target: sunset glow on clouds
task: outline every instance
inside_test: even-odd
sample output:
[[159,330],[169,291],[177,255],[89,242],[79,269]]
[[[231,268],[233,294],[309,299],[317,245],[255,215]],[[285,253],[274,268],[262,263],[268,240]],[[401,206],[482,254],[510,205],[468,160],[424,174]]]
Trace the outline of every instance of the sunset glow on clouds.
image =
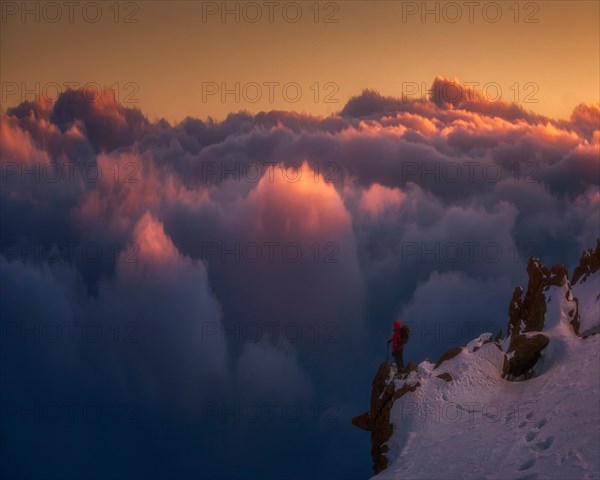
[[[465,93],[463,102],[450,101],[441,93],[452,81],[437,76],[430,100],[396,99],[369,90],[352,99],[335,115],[325,117],[291,112],[233,113],[221,122],[189,118],[177,124],[148,120],[141,111],[120,106],[108,91],[95,104],[81,91],[64,93],[52,106],[42,101],[24,103],[2,113],[2,316],[12,321],[47,314],[62,321],[135,322],[139,343],[106,349],[101,345],[65,348],[52,362],[51,346],[9,345],[2,353],[20,359],[28,370],[27,382],[11,377],[9,400],[45,392],[48,372],[58,365],[67,365],[50,389],[55,396],[83,391],[92,398],[135,402],[144,413],[157,413],[160,419],[198,417],[193,405],[219,397],[304,402],[332,395],[317,384],[339,385],[338,369],[348,368],[349,359],[368,355],[388,330],[387,319],[396,315],[431,322],[456,322],[486,314],[486,321],[503,327],[506,302],[515,283],[523,279],[523,256],[534,253],[547,262],[570,260],[599,236],[600,105],[575,105],[570,121],[547,118],[510,103],[490,103],[477,92]],[[222,330],[265,328],[274,323],[291,322],[304,333],[294,342],[280,330],[258,342],[222,337]],[[64,245],[71,241],[103,252],[93,262],[79,251],[56,260],[24,258],[39,245]],[[476,263],[466,254],[430,262],[420,247],[475,244]],[[446,346],[415,343],[407,350],[435,358]],[[495,255],[495,261],[481,262],[481,255]],[[321,347],[331,334],[339,341]],[[432,295],[445,299],[432,305]]]
[[[562,262],[571,273],[583,250],[596,246],[600,231],[600,2],[587,0],[435,1],[354,0],[350,1],[154,0],[90,1],[0,0],[0,479],[71,480],[365,480],[375,471],[370,436],[354,426],[352,420],[369,406],[374,373],[392,357],[388,342],[395,319],[411,327],[403,361],[423,365],[485,333],[506,332],[508,307],[516,285],[526,287],[528,258],[537,257],[546,267]],[[519,462],[513,476],[573,476],[542,467],[542,462],[578,463],[599,451],[579,453],[569,440],[561,454],[555,445]],[[452,441],[454,470],[439,469],[441,477],[472,463]],[[422,436],[398,457],[400,461],[430,438]],[[483,472],[473,467],[463,478]]]
[[[368,92],[351,100],[344,110],[344,115],[324,118],[281,112],[257,115],[235,114],[222,123],[206,123],[191,119],[174,126],[149,123],[140,112],[115,104],[106,92],[97,105],[89,102],[83,92],[68,93],[49,110],[38,104],[24,104],[3,114],[3,213],[10,235],[6,240],[57,242],[66,235],[103,244],[134,242],[139,248],[140,263],[173,260],[183,255],[210,263],[202,243],[226,241],[230,243],[297,242],[305,248],[298,265],[285,264],[277,251],[281,265],[271,265],[265,254],[250,270],[265,268],[263,283],[278,268],[268,293],[254,292],[256,283],[242,274],[248,267],[238,263],[212,266],[212,274],[249,298],[262,298],[254,307],[265,316],[261,306],[272,296],[281,297],[308,286],[289,277],[281,284],[283,271],[309,272],[310,245],[336,243],[335,259],[344,260],[323,270],[331,278],[318,288],[334,288],[356,300],[367,293],[369,273],[358,266],[368,253],[370,242],[384,242],[389,233],[398,241],[426,236],[430,241],[451,238],[457,221],[447,222],[448,215],[481,216],[482,220],[470,227],[485,241],[504,237],[506,249],[519,240],[546,241],[565,228],[572,229],[582,250],[598,233],[583,226],[595,213],[597,193],[598,140],[599,105],[576,106],[571,123],[532,115],[519,107],[499,104],[492,111],[477,93],[463,105],[444,101],[440,96],[435,102],[399,101]],[[309,298],[292,297],[278,314],[302,318],[302,310],[313,311]],[[101,270],[91,278],[80,272],[90,289],[114,268],[103,258]],[[498,210],[511,211],[508,221],[486,230],[485,224],[497,217]],[[47,227],[38,238],[29,221],[17,222],[16,217],[42,220]],[[435,83],[441,89],[444,81],[440,76]]]
[[370,188],[362,193],[361,202],[362,208],[369,214],[374,217],[376,217],[383,214],[386,208],[397,208],[406,196],[400,189],[393,189],[384,187],[379,184],[373,184]]

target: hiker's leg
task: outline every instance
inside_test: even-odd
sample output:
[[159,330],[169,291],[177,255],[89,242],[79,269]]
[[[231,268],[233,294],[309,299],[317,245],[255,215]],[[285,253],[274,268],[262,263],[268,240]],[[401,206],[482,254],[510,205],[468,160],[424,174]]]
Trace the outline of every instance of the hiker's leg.
[[403,356],[403,349],[400,349],[397,353],[397,364],[399,369],[404,369]]

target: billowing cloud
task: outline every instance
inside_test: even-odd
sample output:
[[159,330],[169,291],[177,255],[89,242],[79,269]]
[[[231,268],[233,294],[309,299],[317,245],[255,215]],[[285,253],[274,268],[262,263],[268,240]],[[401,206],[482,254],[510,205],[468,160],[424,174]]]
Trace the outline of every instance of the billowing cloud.
[[482,280],[457,272],[440,273],[434,272],[425,282],[419,284],[410,302],[398,312],[398,317],[411,326],[411,341],[405,352],[405,362],[418,360],[422,351],[428,351],[430,360],[435,361],[440,355],[453,346],[465,344],[481,332],[490,332],[495,336],[501,329],[505,333],[506,318],[505,313],[507,300],[497,292],[508,292],[513,287],[506,278]]
[[386,210],[394,207],[398,207],[402,201],[407,197],[400,189],[395,189],[384,187],[378,184],[372,184],[367,190],[363,191],[361,198],[361,208],[369,215],[373,217],[378,217],[384,214]]
[[[24,103],[2,114],[0,218],[2,249],[2,323],[8,346],[2,350],[3,400],[12,401],[38,395],[68,395],[132,400],[145,410],[176,418],[198,414],[196,407],[207,399],[229,397],[306,402],[353,390],[342,370],[355,372],[351,381],[368,382],[372,367],[380,361],[392,321],[398,314],[416,326],[466,324],[489,318],[489,310],[502,312],[514,284],[523,281],[525,257],[536,254],[544,263],[573,262],[599,235],[600,108],[596,105],[576,105],[570,120],[557,120],[532,113],[519,106],[491,100],[454,80],[436,77],[428,99],[394,99],[369,90],[350,100],[340,113],[325,118],[290,112],[233,113],[220,123],[189,118],[175,125],[147,120],[140,111],[119,106],[110,92],[66,91],[54,104],[43,100]],[[47,324],[56,320],[116,325],[119,338],[134,336],[137,342],[69,343],[59,351],[48,342],[22,344],[20,324],[39,318]],[[440,345],[416,341],[409,347],[412,359],[439,354]]]
[[236,370],[236,383],[238,390],[237,398],[252,401],[274,401],[290,403],[312,398],[314,388],[308,375],[298,364],[297,354],[291,345],[281,342],[277,344],[265,342],[246,343],[240,356]]

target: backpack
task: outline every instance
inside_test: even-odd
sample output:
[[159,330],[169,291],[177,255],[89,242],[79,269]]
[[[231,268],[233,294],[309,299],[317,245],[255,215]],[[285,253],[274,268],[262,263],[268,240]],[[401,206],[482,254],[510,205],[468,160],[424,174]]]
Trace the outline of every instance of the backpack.
[[408,326],[409,325],[403,325],[401,328],[401,334],[403,341],[407,341],[410,335],[410,330]]

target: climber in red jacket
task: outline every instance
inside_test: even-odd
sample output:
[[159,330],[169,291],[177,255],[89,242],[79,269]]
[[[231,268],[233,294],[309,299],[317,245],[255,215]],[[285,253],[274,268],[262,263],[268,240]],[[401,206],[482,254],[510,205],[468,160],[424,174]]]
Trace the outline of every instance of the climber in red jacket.
[[406,326],[402,327],[400,320],[394,320],[394,329],[392,338],[388,340],[387,344],[392,343],[392,354],[395,359],[398,371],[402,370],[404,368],[403,359],[403,348],[408,339],[408,329]]

